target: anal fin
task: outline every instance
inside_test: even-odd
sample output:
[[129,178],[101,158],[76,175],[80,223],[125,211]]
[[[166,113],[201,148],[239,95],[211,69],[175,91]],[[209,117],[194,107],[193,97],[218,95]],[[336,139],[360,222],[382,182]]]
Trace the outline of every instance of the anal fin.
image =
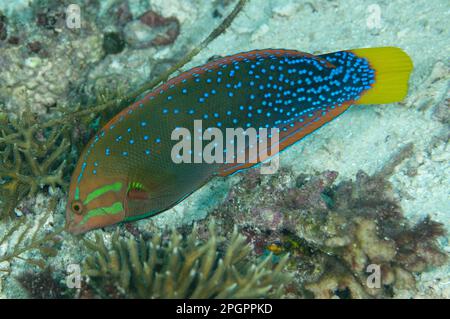
[[[262,150],[258,150],[258,162],[234,163],[223,164],[217,173],[220,176],[227,176],[242,170],[247,169],[267,160],[295,143],[335,118],[341,114],[351,106],[355,101],[350,101],[337,105],[327,107],[326,109],[320,108],[296,119],[296,120],[286,126],[285,130],[280,126],[279,140],[277,144],[275,140],[268,144],[270,149]],[[278,151],[272,154],[272,150],[276,144],[278,148]],[[276,143],[272,147],[271,143]],[[245,159],[249,159],[248,155]]]

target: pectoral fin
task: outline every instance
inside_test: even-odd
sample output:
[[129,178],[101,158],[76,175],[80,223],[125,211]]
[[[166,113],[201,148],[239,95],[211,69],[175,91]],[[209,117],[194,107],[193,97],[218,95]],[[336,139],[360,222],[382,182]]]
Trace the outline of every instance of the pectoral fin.
[[128,187],[127,196],[129,200],[144,200],[144,201],[149,199],[149,193],[147,192],[142,184],[138,182],[131,182]]

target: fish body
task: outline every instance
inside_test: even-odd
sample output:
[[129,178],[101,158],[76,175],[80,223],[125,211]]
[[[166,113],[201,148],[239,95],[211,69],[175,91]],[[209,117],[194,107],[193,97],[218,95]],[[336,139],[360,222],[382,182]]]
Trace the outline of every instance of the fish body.
[[206,183],[214,176],[226,176],[254,165],[255,163],[238,163],[234,161],[223,163],[175,163],[172,156],[172,150],[177,141],[172,140],[172,134],[182,128],[192,132],[196,129],[194,121],[202,120],[203,128],[276,128],[279,132],[279,150],[286,148],[347,110],[353,104],[388,103],[401,100],[406,95],[408,78],[412,68],[411,59],[398,48],[381,48],[341,51],[317,56],[293,50],[259,50],[241,53],[223,58],[185,72],[158,87],[142,99],[134,103],[119,113],[94,136],[81,155],[71,180],[66,218],[69,232],[80,233],[96,228],[155,215],[175,205]]

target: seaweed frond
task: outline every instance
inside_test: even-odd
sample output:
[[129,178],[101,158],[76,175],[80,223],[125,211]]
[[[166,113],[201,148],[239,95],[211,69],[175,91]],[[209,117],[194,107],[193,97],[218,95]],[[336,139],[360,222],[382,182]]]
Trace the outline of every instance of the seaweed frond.
[[0,272],[10,273],[10,269],[5,264],[17,259],[22,260],[31,265],[35,265],[42,269],[46,268],[46,261],[41,257],[28,257],[28,252],[37,251],[43,256],[48,257],[54,257],[57,253],[56,245],[59,241],[58,235],[63,231],[63,227],[53,232],[43,234],[42,229],[49,219],[51,214],[50,212],[36,220],[36,217],[29,218],[23,217],[17,220],[13,221],[11,226],[7,228],[6,232],[0,236]]
[[100,297],[155,298],[251,298],[264,297],[268,295],[279,296],[285,283],[289,280],[290,276],[282,272],[288,257],[282,258],[277,265],[273,265],[271,255],[252,263],[248,258],[252,248],[235,229],[228,243],[221,239],[210,225],[208,241],[202,242],[198,240],[198,228],[194,227],[192,233],[186,237],[174,230],[169,234],[169,240],[164,240],[163,234],[156,235],[149,241],[145,241],[141,238],[120,239],[117,232],[112,238],[111,243],[112,247],[108,249],[103,237],[97,233],[95,242],[86,240],[86,247],[96,253],[87,257],[84,263],[83,271],[89,278],[88,284]]

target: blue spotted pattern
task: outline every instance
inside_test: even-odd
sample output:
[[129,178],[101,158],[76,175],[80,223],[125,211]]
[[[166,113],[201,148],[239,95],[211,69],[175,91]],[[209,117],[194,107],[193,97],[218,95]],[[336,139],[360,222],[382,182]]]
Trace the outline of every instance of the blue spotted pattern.
[[[228,57],[188,71],[166,83],[143,99],[122,112],[91,141],[84,155],[83,165],[78,180],[88,171],[99,176],[104,165],[109,168],[113,165],[107,161],[114,160],[114,167],[128,171],[142,161],[163,168],[170,160],[170,150],[175,142],[171,140],[171,133],[177,127],[188,128],[192,133],[194,120],[203,120],[203,127],[236,128],[278,128],[286,134],[305,123],[305,127],[325,116],[329,111],[340,107],[349,101],[356,101],[364,91],[370,89],[375,80],[375,73],[366,60],[358,57],[350,52],[343,51],[315,57],[294,51],[268,50],[249,52]],[[98,147],[102,152],[91,152]]]

